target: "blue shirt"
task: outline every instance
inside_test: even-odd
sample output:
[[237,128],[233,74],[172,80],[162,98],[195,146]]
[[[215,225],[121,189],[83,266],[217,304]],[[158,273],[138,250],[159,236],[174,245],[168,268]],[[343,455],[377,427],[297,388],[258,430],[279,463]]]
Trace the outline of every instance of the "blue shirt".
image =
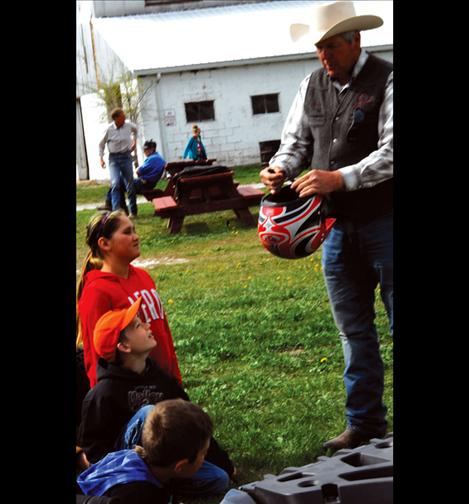
[[141,178],[146,181],[157,181],[161,178],[166,162],[159,153],[155,152],[147,157],[144,162],[137,170],[137,175]]
[[151,473],[147,465],[134,450],[126,449],[110,453],[96,463],[92,465],[80,474],[77,479],[78,484],[85,495],[98,496],[104,495],[108,490],[116,485],[139,481],[146,481],[160,488],[163,487],[162,483]]

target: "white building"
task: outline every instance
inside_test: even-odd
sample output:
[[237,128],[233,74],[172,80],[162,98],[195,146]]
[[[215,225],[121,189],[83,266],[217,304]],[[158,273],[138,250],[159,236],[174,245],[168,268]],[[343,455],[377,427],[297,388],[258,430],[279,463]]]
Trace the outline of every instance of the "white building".
[[93,38],[91,34],[92,5],[91,2],[76,2],[76,17],[77,21],[76,40],[77,53],[76,56],[76,70],[77,74],[76,85],[76,162],[77,178],[84,179],[89,178],[89,168],[82,109],[82,97],[93,92],[97,85],[96,76],[95,61],[92,44]]
[[[152,138],[158,143],[158,151],[169,161],[181,159],[193,122],[202,128],[202,137],[209,157],[217,158],[217,164],[238,165],[257,163],[269,159],[278,144],[285,119],[301,80],[319,66],[314,48],[302,41],[293,44],[289,35],[289,25],[294,22],[306,22],[311,16],[312,1],[231,2],[185,1],[94,1],[94,16],[92,22],[96,55],[101,78],[108,78],[124,71],[130,71],[144,97],[141,109],[140,140]],[[355,1],[357,14],[378,14],[384,19],[384,25],[378,29],[362,32],[362,47],[392,62],[392,1]],[[96,131],[92,145],[87,137],[87,147],[91,178],[104,178],[109,173],[98,168],[98,149],[99,135]],[[95,116],[89,127],[97,129]],[[103,122],[98,129],[106,127]],[[167,11],[161,12],[162,5]]]

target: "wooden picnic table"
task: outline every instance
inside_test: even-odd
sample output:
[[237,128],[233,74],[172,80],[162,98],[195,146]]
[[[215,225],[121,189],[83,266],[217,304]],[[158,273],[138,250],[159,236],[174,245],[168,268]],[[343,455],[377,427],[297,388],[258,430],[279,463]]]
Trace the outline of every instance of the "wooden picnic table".
[[166,188],[163,190],[155,188],[139,191],[150,203],[154,198],[166,195],[173,195],[175,187],[174,186],[173,177],[185,168],[193,166],[211,166],[216,160],[216,158],[210,158],[205,160],[193,160],[189,159],[170,162],[166,164],[165,170],[168,175],[168,182]]
[[186,174],[178,172],[172,176],[166,189],[161,196],[151,199],[155,209],[155,214],[162,218],[168,218],[170,233],[177,233],[181,230],[185,216],[190,215],[232,209],[238,218],[246,225],[255,226],[256,222],[248,207],[258,205],[264,193],[249,185],[241,186],[233,180],[234,172],[224,167],[213,167],[221,170],[218,172],[198,174]]
[[213,164],[216,160],[216,158],[210,158],[205,160],[191,160],[191,159],[169,162],[168,162],[165,169],[168,173],[172,176],[176,174],[186,167],[195,166],[208,166]]

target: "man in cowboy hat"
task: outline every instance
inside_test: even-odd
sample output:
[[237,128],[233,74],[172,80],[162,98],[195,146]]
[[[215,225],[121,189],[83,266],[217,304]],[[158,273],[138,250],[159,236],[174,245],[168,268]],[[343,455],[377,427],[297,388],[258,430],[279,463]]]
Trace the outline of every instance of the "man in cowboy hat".
[[344,352],[347,426],[344,432],[323,445],[334,450],[356,447],[374,437],[382,437],[386,431],[386,408],[383,403],[384,373],[375,323],[374,297],[377,284],[389,318],[391,334],[393,325],[393,217],[393,73],[391,64],[366,52],[361,48],[360,31],[379,27],[383,22],[381,18],[371,15],[357,16],[352,2],[333,2],[317,6],[309,24],[292,24],[289,30],[293,41],[306,36],[315,47],[322,67],[304,79],[288,115],[282,134],[280,148],[260,174],[261,181],[275,194],[286,179],[293,180],[304,168],[310,171],[295,180],[291,186],[302,197],[317,193],[324,196],[328,216],[336,218],[336,223],[323,245],[322,258],[324,275],[335,323],[339,329]]

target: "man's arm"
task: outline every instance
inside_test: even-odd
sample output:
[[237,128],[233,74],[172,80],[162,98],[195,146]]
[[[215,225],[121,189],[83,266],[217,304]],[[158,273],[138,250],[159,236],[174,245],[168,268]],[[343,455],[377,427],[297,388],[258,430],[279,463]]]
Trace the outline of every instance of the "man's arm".
[[288,178],[292,179],[305,168],[310,166],[313,153],[313,139],[307,119],[304,113],[304,103],[306,91],[309,83],[310,76],[307,76],[302,82],[290,109],[281,136],[281,144],[277,153],[273,156],[269,162],[269,167],[261,170],[260,175],[261,181],[274,193],[281,187],[284,181]]
[[108,136],[108,130],[107,128],[103,137],[99,143],[99,153],[100,163],[102,168],[105,168],[106,165],[104,159],[104,152],[105,146],[107,142]]
[[379,139],[378,141],[377,150],[372,152],[358,163],[340,169],[344,178],[345,188],[348,191],[364,188],[372,187],[393,177],[393,71],[389,76],[386,84],[383,102],[379,111],[378,126]]

